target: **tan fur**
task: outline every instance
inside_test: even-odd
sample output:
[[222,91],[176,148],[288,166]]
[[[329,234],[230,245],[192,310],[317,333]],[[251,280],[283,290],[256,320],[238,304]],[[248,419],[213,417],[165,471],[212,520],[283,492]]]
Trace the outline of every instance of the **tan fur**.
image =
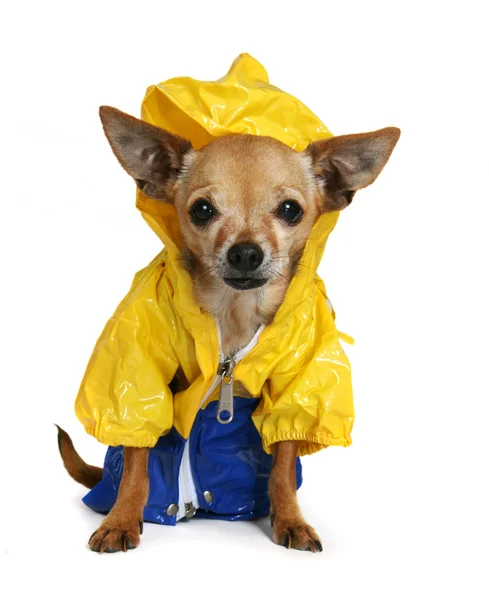
[[[117,158],[147,196],[175,204],[184,243],[181,249],[184,265],[192,275],[195,298],[203,310],[213,314],[220,328],[223,353],[228,357],[247,344],[260,326],[271,321],[282,302],[313,225],[322,212],[340,210],[350,203],[356,191],[372,183],[385,165],[399,137],[399,130],[394,128],[318,141],[299,154],[273,138],[242,135],[219,138],[196,153],[185,140],[133,118],[111,107],[102,107],[100,113],[106,135]],[[143,512],[148,496],[147,449],[124,448],[124,471],[116,504],[90,539],[90,548],[100,552],[124,551],[138,545]],[[295,465],[298,442],[282,441],[273,446],[274,459],[269,485],[274,541],[285,546],[314,552],[323,550],[318,536],[302,517],[297,501]],[[254,243],[265,253],[257,278],[267,282],[261,287],[238,292],[223,281],[229,268],[228,251],[236,243]],[[66,434],[61,438],[60,449],[67,471],[78,481],[91,484],[101,478],[101,471],[82,462]],[[204,228],[194,224],[190,216],[191,207],[200,199],[209,200],[218,212]],[[278,207],[286,200],[296,201],[303,210],[302,220],[289,226],[277,216]],[[175,390],[186,383],[178,380]]]
[[92,550],[100,552],[109,552],[125,551],[138,547],[140,540],[140,535],[143,530],[143,511],[148,499],[149,491],[149,480],[147,472],[147,466],[149,454],[149,448],[133,448],[125,447],[124,452],[124,468],[116,503],[100,526],[92,535],[89,541],[89,545]]
[[285,441],[274,444],[274,460],[269,483],[269,493],[271,505],[271,517],[274,541],[280,545],[301,550],[309,550],[313,552],[322,551],[322,546],[318,536],[312,527],[307,524],[301,514],[296,495],[296,461],[298,442],[294,441]]
[[56,425],[58,432],[58,446],[65,468],[72,478],[79,483],[90,489],[94,487],[102,478],[102,469],[97,467],[86,464],[76,451],[69,435],[60,427]]

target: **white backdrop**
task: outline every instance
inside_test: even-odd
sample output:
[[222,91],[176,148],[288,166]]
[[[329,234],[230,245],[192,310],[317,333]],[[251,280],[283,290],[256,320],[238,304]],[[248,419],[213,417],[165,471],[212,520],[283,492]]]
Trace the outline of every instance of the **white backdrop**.
[[[481,2],[233,2],[44,2],[3,3],[0,16],[2,64],[1,120],[2,187],[0,227],[2,294],[1,427],[2,517],[0,555],[8,598],[41,597],[166,597],[177,592],[185,598],[294,598],[300,596],[355,598],[488,598],[488,449],[487,190],[488,150],[487,38]],[[86,541],[101,519],[81,504],[83,489],[64,473],[57,451],[54,421],[67,428],[85,459],[101,465],[105,449],[84,433],[73,412],[73,402],[87,361],[101,329],[130,284],[133,274],[158,252],[161,245],[134,208],[134,185],[112,156],[97,117],[98,105],[107,103],[137,116],[146,86],[176,75],[212,80],[225,74],[235,56],[246,50],[265,65],[274,84],[301,98],[336,135],[395,125],[403,129],[400,141],[379,181],[356,196],[330,240],[320,271],[336,310],[338,327],[356,337],[356,346],[346,349],[352,361],[357,416],[352,447],[330,449],[303,460],[305,481],[300,496],[304,514],[321,535],[325,552],[315,555],[286,550],[271,543],[268,521],[236,524],[193,520],[173,528],[147,524],[138,551],[102,556],[89,552]]]

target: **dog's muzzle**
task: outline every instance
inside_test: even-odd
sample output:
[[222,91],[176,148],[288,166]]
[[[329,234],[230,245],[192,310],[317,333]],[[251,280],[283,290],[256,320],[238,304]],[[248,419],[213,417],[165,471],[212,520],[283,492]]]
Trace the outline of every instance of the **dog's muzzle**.
[[223,277],[225,283],[231,287],[238,290],[247,290],[261,287],[269,280],[252,275],[257,271],[264,259],[264,254],[260,246],[255,243],[245,242],[241,242],[234,245],[228,250],[227,257],[227,261],[232,271],[238,276],[234,277]]

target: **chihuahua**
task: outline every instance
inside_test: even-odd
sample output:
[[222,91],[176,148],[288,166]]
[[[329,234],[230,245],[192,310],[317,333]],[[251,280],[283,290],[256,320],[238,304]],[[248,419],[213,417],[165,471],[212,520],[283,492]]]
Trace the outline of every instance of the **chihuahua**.
[[[148,197],[173,204],[176,210],[182,235],[181,255],[185,269],[191,274],[195,299],[202,310],[214,316],[220,328],[223,353],[229,357],[250,342],[259,327],[270,323],[283,300],[313,226],[321,213],[339,211],[350,205],[356,191],[373,183],[388,160],[400,134],[399,128],[390,127],[368,133],[334,137],[313,142],[301,153],[274,139],[265,136],[233,135],[218,138],[196,152],[186,140],[110,107],[101,107],[100,115],[106,136],[119,162]],[[142,528],[142,514],[150,492],[147,468],[149,448],[125,447],[123,475],[115,505],[89,540],[90,549],[100,552],[126,551],[139,545]],[[274,542],[288,547],[315,552],[323,550],[319,537],[303,518],[296,497],[296,461],[298,442],[282,441],[273,445],[273,463],[268,485]],[[59,447],[66,470],[75,480],[91,488],[102,478],[102,469],[88,465],[79,457],[67,433],[59,428]]]

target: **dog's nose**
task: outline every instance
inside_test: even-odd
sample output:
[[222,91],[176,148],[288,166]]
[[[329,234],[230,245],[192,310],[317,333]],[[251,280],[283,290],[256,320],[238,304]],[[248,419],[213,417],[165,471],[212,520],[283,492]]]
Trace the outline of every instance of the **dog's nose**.
[[263,252],[257,244],[243,242],[233,245],[228,252],[228,260],[232,267],[241,272],[254,271],[260,266],[263,260],[264,256]]

